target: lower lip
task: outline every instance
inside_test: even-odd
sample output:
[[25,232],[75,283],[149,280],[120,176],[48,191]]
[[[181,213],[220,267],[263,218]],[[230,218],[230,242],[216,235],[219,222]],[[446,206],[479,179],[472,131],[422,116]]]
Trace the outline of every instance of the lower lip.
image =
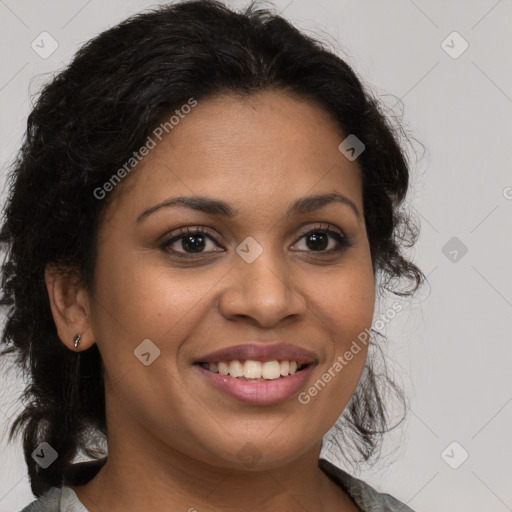
[[199,365],[194,365],[208,380],[211,384],[231,397],[248,404],[257,405],[268,405],[281,402],[295,395],[303,386],[315,365],[311,364],[302,370],[294,374],[274,380],[253,382],[241,380],[233,377],[212,372]]

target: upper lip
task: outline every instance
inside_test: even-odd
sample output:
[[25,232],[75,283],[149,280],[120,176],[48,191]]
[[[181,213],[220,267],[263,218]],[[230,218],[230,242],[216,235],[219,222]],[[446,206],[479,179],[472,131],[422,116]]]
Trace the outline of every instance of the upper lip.
[[317,363],[318,359],[313,352],[297,346],[285,343],[270,344],[266,343],[250,342],[229,347],[212,352],[197,358],[194,363],[200,363],[204,362],[211,363],[216,363],[221,361],[244,360],[252,360],[264,362],[274,360],[295,361],[300,364],[308,364]]

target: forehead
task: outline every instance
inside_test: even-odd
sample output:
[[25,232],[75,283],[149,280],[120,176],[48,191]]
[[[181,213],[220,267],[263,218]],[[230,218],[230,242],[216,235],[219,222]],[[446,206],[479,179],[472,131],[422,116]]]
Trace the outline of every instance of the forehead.
[[307,194],[338,192],[350,196],[355,203],[362,207],[360,169],[356,162],[347,160],[339,151],[338,146],[345,137],[338,123],[316,102],[282,91],[267,91],[243,97],[232,94],[223,94],[198,101],[195,107],[173,119],[173,127],[160,140],[153,136],[156,143],[153,147],[119,187],[125,189],[120,196],[120,203],[129,202],[132,208],[140,210],[174,195],[197,195],[221,197],[233,203],[237,210],[243,210],[244,205],[254,208],[255,204],[279,204]]

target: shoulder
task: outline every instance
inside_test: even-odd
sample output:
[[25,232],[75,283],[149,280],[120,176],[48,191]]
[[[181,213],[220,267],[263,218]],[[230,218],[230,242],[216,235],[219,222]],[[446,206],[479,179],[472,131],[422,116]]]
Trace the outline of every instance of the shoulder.
[[377,491],[363,481],[354,477],[331,463],[325,459],[319,459],[319,467],[333,480],[349,494],[362,512],[414,512],[412,509],[389,494],[381,493]]
[[87,510],[79,501],[76,495],[71,488],[65,486],[61,488],[53,487],[50,489],[40,497],[29,504],[19,512],[87,512]]
[[72,464],[66,473],[62,487],[51,487],[48,491],[25,507],[19,512],[88,512],[69,485],[80,485],[89,481],[99,470],[106,463],[106,458]]
[[39,498],[33,501],[25,507],[23,508],[21,512],[58,512],[61,494],[61,488],[53,487],[45,493]]

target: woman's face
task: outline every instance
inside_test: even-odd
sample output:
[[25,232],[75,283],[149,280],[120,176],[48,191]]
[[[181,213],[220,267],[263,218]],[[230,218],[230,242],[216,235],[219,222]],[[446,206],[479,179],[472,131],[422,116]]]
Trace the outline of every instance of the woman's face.
[[[228,94],[201,101],[149,153],[135,170],[118,185],[100,228],[94,294],[90,299],[92,331],[104,364],[109,438],[161,454],[166,450],[216,466],[270,468],[289,462],[317,445],[345,408],[358,382],[368,352],[363,344],[350,361],[344,356],[360,333],[371,326],[374,306],[374,276],[364,221],[361,178],[357,161],[349,161],[337,148],[345,136],[326,112],[313,103],[283,92],[265,92],[243,99]],[[311,364],[293,376],[251,381],[215,373],[215,362],[231,360],[230,371],[274,377],[294,366],[293,361]],[[164,205],[176,197],[202,197],[193,208],[179,203]],[[308,196],[341,195],[348,201],[307,201]],[[219,356],[213,353],[233,347],[239,350]],[[300,208],[290,209],[298,200]],[[259,360],[244,365],[244,360]]]

